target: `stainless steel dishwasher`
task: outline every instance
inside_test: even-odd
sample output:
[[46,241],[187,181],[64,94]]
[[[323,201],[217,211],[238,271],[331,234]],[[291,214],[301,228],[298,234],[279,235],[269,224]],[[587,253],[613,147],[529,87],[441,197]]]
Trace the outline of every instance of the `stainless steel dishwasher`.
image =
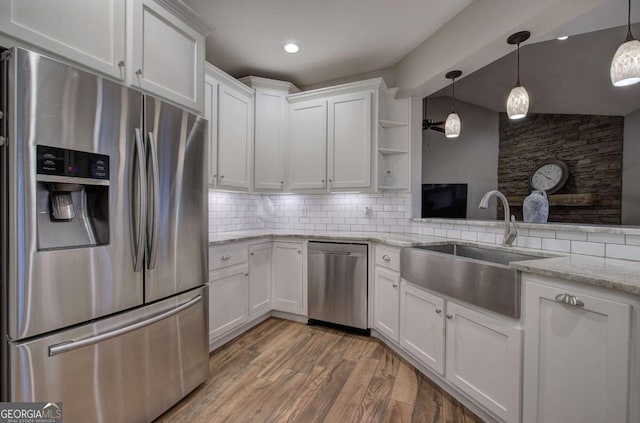
[[310,323],[328,323],[360,329],[367,330],[367,261],[368,246],[363,244],[315,242],[311,241],[308,248],[308,310]]

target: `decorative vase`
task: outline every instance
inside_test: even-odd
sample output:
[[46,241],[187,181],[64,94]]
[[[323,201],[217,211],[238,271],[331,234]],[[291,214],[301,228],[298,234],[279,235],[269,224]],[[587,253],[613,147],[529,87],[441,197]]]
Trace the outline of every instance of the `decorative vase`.
[[549,209],[549,204],[546,193],[545,191],[535,190],[527,197],[526,197],[523,203],[523,212],[524,222],[529,223],[546,223],[548,219]]

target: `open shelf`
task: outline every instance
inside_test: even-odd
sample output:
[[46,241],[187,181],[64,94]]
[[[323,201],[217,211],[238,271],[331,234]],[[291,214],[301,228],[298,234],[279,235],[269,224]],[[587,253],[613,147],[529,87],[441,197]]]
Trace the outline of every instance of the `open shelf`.
[[[588,193],[586,194],[552,194],[548,196],[548,201],[550,206],[583,207],[596,205],[598,200],[597,194]],[[507,198],[509,203],[512,207],[521,207],[526,196],[508,196]]]
[[388,155],[393,154],[404,154],[409,152],[407,150],[390,148],[379,148],[378,151],[382,154]]
[[409,124],[406,122],[395,121],[389,120],[381,120],[383,119],[379,120],[380,125],[384,128],[390,128],[407,126]]

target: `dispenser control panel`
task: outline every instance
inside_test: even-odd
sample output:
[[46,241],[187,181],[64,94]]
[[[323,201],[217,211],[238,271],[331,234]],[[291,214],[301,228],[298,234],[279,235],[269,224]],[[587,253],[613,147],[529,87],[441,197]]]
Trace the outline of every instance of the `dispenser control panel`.
[[39,174],[109,180],[109,156],[105,155],[38,145],[37,148],[37,173]]

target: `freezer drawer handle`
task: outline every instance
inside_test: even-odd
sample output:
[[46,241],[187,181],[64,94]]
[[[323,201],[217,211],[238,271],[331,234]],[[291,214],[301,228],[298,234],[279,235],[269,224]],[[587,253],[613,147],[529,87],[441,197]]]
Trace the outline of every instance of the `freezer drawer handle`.
[[53,356],[105,341],[145,327],[175,315],[201,301],[203,296],[199,295],[171,310],[170,310],[157,315],[149,319],[139,322],[135,324],[98,335],[77,341],[68,341],[58,344],[49,347],[49,356]]

